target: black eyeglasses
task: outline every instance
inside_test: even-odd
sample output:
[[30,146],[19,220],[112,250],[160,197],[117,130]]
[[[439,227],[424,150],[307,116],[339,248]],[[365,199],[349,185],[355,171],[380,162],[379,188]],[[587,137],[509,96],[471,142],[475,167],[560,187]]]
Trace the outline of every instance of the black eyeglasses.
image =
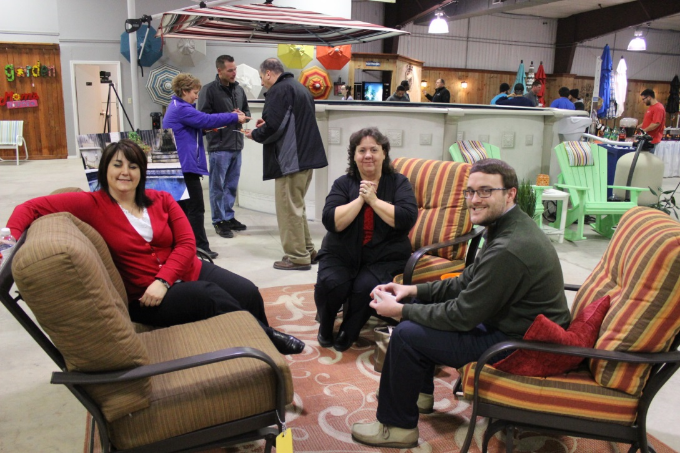
[[477,190],[467,189],[463,191],[465,199],[470,199],[474,197],[475,193],[481,198],[487,198],[491,197],[493,191],[500,190],[509,190],[505,188],[482,188]]

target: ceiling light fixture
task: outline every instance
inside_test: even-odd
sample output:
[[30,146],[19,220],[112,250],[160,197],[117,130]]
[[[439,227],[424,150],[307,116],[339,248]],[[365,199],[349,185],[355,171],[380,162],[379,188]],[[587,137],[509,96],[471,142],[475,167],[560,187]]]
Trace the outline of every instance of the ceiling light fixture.
[[466,89],[468,87],[468,83],[466,81],[462,81],[461,83],[461,87],[464,89]]
[[435,17],[430,24],[428,32],[432,34],[442,34],[449,33],[448,23],[443,17],[443,12],[439,11],[435,12]]
[[628,51],[646,51],[646,42],[642,31],[637,27],[634,33],[634,38],[630,42],[627,48]]
[[425,80],[421,81],[421,87],[423,88],[427,88],[428,84],[429,83]]

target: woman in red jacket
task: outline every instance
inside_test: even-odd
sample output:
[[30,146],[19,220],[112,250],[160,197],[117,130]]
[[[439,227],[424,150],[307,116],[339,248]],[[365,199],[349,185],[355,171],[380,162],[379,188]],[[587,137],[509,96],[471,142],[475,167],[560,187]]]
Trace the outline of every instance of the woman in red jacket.
[[155,326],[163,327],[205,319],[228,312],[245,310],[254,315],[279,351],[284,354],[302,353],[305,343],[294,337],[269,328],[262,298],[257,287],[249,280],[196,257],[196,244],[192,229],[183,211],[170,195],[165,192],[145,189],[147,159],[141,148],[129,139],[106,146],[101,158],[98,173],[100,191],[65,193],[32,199],[16,207],[8,222],[14,236],[18,237],[40,216],[58,212],[68,212],[90,225],[101,234],[108,246],[115,264],[124,282],[129,301],[128,307],[132,321]]

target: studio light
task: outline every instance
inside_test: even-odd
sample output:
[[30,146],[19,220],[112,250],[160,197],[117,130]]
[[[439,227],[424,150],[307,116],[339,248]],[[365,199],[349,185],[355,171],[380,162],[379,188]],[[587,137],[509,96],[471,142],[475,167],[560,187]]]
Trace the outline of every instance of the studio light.
[[636,29],[634,33],[634,38],[630,42],[628,46],[627,50],[632,51],[646,51],[646,42],[643,35],[643,31]]
[[142,24],[145,23],[151,24],[152,17],[148,15],[143,15],[141,19],[126,19],[125,24],[125,31],[128,33],[132,33],[138,31]]
[[432,34],[444,34],[449,32],[448,23],[443,17],[443,13],[440,11],[435,12],[435,17],[430,24],[428,32]]

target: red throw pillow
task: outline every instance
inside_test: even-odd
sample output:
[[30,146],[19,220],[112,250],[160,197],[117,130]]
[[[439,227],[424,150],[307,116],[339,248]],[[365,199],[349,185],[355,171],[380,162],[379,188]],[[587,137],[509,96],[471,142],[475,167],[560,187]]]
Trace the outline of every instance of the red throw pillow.
[[[543,315],[538,315],[523,337],[525,340],[591,348],[595,345],[601,325],[609,309],[611,298],[607,295],[590,304],[578,313],[566,331],[560,326]],[[565,373],[576,368],[585,359],[582,357],[519,349],[515,351],[506,358],[492,365],[496,369],[516,375],[542,377],[550,376]]]

